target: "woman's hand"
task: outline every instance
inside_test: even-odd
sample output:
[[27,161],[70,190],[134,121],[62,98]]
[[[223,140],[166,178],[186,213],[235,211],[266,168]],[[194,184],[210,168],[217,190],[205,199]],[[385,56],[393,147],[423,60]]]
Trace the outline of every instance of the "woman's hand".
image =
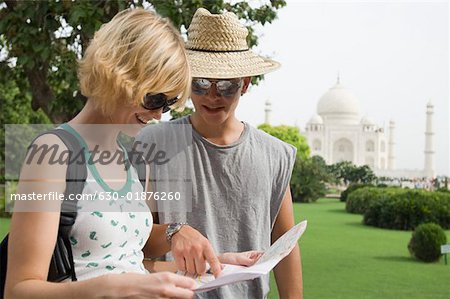
[[107,294],[103,297],[112,298],[184,298],[193,298],[194,294],[193,290],[197,285],[193,279],[172,273],[168,272],[159,272],[161,273],[143,274],[135,274],[131,273],[107,275],[105,278],[106,284],[104,289],[107,289]]
[[225,253],[221,255],[218,257],[220,262],[224,264],[238,265],[245,266],[251,266],[257,262],[259,258],[263,255],[263,252],[257,251],[247,251],[245,252],[233,252]]
[[192,275],[197,274],[204,274],[206,271],[206,262],[208,262],[211,267],[211,271],[216,277],[221,273],[221,266],[219,260],[214,251],[209,241],[198,231],[188,225],[184,225],[172,238],[171,250],[177,266],[180,271],[184,271]]

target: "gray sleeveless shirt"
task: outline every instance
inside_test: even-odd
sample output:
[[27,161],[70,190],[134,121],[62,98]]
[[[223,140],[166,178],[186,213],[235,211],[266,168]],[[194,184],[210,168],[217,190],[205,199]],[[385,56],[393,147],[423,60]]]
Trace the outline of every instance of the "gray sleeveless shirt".
[[[185,221],[208,238],[217,254],[228,252],[239,252],[251,250],[266,250],[271,244],[271,234],[274,223],[291,176],[296,154],[296,148],[264,132],[244,123],[245,129],[237,141],[229,145],[221,146],[209,142],[190,126],[189,116],[169,122],[173,124],[189,126],[192,133],[192,139],[188,144],[189,149],[186,153],[185,166],[180,166],[179,171],[172,171],[174,177],[186,172],[192,182],[192,206],[187,208],[188,212],[174,212],[167,208],[158,212],[160,223],[181,222]],[[265,298],[269,291],[269,275],[250,281],[237,283],[196,295],[200,298]],[[176,130],[176,126],[163,129],[157,125],[144,127],[137,139],[144,143],[158,142],[163,134],[165,139],[175,139],[168,130]],[[154,164],[151,171],[157,181],[159,172]]]

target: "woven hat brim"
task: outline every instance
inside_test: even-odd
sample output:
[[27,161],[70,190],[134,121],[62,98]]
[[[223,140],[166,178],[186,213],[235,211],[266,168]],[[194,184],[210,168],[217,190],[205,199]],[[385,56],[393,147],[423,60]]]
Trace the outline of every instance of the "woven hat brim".
[[236,78],[253,76],[265,74],[280,68],[280,63],[275,61],[258,55],[249,50],[241,52],[209,52],[190,50],[188,48],[187,53],[188,58],[191,68],[192,77],[211,78],[223,79],[230,78]]

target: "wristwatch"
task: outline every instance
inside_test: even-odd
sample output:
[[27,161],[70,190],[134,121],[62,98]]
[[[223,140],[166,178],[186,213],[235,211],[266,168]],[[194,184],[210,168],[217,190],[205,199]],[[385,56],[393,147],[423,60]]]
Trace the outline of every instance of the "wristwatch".
[[183,223],[170,223],[167,228],[166,231],[166,239],[169,244],[171,244],[172,238],[184,225],[187,225],[187,223]]

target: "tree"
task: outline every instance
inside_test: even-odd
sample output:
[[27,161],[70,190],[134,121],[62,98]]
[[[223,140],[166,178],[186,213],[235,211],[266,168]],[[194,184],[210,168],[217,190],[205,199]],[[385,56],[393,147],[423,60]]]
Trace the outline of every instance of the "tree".
[[309,156],[310,150],[305,137],[301,135],[298,128],[296,127],[284,125],[276,126],[272,126],[268,124],[263,124],[258,126],[258,128],[275,137],[279,139],[296,147],[297,151],[297,157],[301,160],[307,159]]
[[291,190],[293,201],[302,202],[313,202],[326,195],[327,189],[325,184],[332,180],[332,175],[328,172],[327,165],[321,156],[314,156],[310,158],[296,161],[291,180]]
[[276,17],[276,11],[286,5],[285,0],[274,0],[253,9],[247,2],[226,3],[222,0],[194,0],[190,1],[170,0],[138,0],[58,1],[37,1],[32,3],[25,1],[4,0],[0,4],[0,50],[7,56],[0,58],[7,62],[8,71],[14,73],[21,86],[14,99],[29,98],[29,104],[33,111],[42,110],[54,124],[67,121],[77,113],[85,103],[86,99],[79,91],[77,77],[77,61],[83,54],[95,31],[100,28],[101,24],[107,22],[118,12],[126,8],[139,6],[152,7],[160,14],[172,20],[176,27],[185,30],[189,25],[193,15],[198,7],[204,7],[214,13],[225,11],[231,11],[247,21],[249,32],[248,42],[251,47],[257,44],[258,39],[252,28],[256,24],[271,23]]
[[277,138],[297,147],[297,154],[296,159],[292,173],[290,184],[293,201],[300,202],[311,202],[315,201],[326,194],[326,183],[331,181],[332,177],[328,172],[327,166],[323,158],[318,156],[309,157],[310,150],[306,140],[300,133],[298,128],[284,125],[278,126],[272,126],[268,124],[261,124],[258,128]]
[[[50,122],[46,115],[41,111],[34,112],[30,109],[29,104],[31,100],[30,96],[27,94],[23,97],[19,96],[26,82],[22,82],[16,77],[17,73],[13,72],[9,72],[9,68],[5,62],[0,62],[0,73],[2,74],[0,77],[0,93],[2,110],[0,116],[0,121],[2,125],[0,131],[0,148],[2,149],[0,152],[0,183],[3,184],[5,180],[5,163],[6,159],[5,154],[5,148],[6,144],[4,143],[10,141],[5,139],[5,128],[3,125],[25,123],[34,123],[45,124]],[[14,161],[14,157],[10,157],[9,162],[20,163],[20,161]],[[25,136],[17,136],[25,142]],[[22,144],[22,148],[26,148],[28,144]],[[10,130],[20,131],[10,127]],[[11,153],[11,149],[9,147],[9,153]],[[0,189],[0,193],[4,191]]]
[[376,176],[370,168],[369,166],[365,165],[359,167],[355,165],[349,161],[343,161],[336,163],[329,166],[330,171],[336,178],[338,182],[343,182],[346,186],[350,183],[365,183],[363,184],[371,183],[376,180]]

